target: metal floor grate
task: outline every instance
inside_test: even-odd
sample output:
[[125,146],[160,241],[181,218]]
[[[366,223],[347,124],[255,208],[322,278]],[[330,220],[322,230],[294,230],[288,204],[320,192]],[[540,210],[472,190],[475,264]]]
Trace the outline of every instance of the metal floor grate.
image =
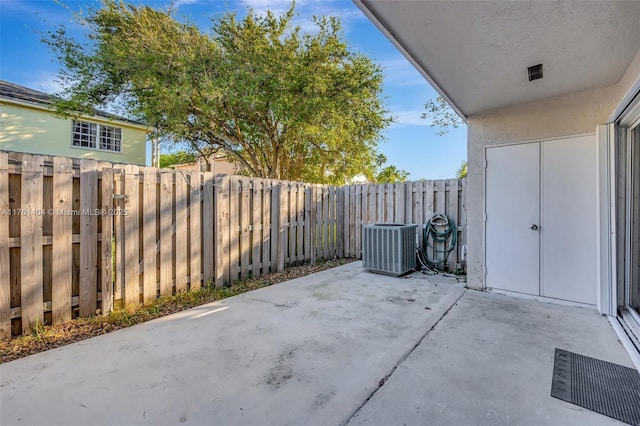
[[551,396],[580,406],[630,424],[640,426],[640,373],[634,369],[556,348],[555,353]]

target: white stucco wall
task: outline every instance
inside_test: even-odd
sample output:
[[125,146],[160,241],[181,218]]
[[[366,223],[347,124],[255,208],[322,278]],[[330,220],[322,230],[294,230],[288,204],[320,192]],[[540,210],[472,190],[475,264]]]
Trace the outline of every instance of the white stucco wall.
[[483,226],[484,204],[484,147],[517,142],[541,140],[594,132],[598,124],[604,124],[634,83],[640,76],[640,50],[619,83],[606,87],[504,108],[475,115],[468,118],[468,149],[467,210],[468,286],[478,288],[484,287],[484,243]]

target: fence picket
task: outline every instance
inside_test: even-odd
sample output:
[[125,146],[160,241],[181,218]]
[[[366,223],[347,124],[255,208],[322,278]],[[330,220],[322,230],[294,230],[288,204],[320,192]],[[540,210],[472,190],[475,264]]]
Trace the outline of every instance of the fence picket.
[[350,185],[342,187],[342,197],[343,211],[342,215],[343,219],[343,223],[342,227],[343,231],[343,241],[344,257],[352,257],[351,251],[350,240],[350,217],[351,219],[350,210],[350,196],[351,186]]
[[422,247],[423,241],[423,237],[422,226],[424,222],[424,209],[423,205],[424,201],[424,191],[425,193],[424,181],[417,181],[413,183],[415,189],[414,200],[414,222],[418,225],[417,227],[418,243],[419,247]]
[[351,257],[359,258],[359,254],[356,248],[356,239],[357,237],[356,232],[357,226],[356,203],[356,191],[357,185],[353,185],[350,189],[349,198],[349,238],[349,242]]
[[80,163],[80,201],[81,205],[80,220],[80,268],[79,315],[84,317],[94,315],[97,307],[97,249],[96,245],[97,237],[97,217],[94,213],[98,202],[97,196],[98,190],[97,161],[82,159]]
[[201,186],[202,174],[198,171],[192,171],[190,177],[189,218],[189,238],[190,286],[191,290],[202,288],[202,231],[201,206]]
[[20,227],[21,245],[20,249],[21,293],[21,309],[22,329],[23,333],[27,333],[38,324],[44,324],[42,257],[42,216],[36,212],[42,211],[43,187],[43,172],[44,160],[42,156],[24,154],[22,158],[21,191],[21,200],[22,210],[27,214],[20,214]]
[[410,224],[415,223],[413,214],[414,196],[414,191],[413,182],[406,182],[402,184],[404,188],[405,200],[404,212],[405,214],[404,223]]
[[0,339],[11,337],[11,293],[10,270],[9,228],[9,184],[8,161],[8,156],[6,152],[0,152]]
[[436,180],[435,183],[436,198],[435,209],[435,213],[445,213],[446,209],[445,202],[445,189],[446,181],[442,180]]
[[141,223],[142,233],[143,273],[143,301],[147,302],[157,297],[156,257],[157,247],[156,225],[157,217],[156,199],[157,179],[157,170],[149,167],[145,167],[141,169],[143,177],[143,185],[141,209],[143,218]]
[[271,270],[272,265],[271,260],[272,259],[271,252],[272,230],[271,225],[272,221],[271,200],[272,182],[269,180],[263,180],[263,186],[262,209],[263,213],[262,220],[262,254],[261,252],[262,260],[262,274],[268,274]]
[[278,186],[279,190],[279,200],[278,245],[278,260],[277,271],[280,272],[284,270],[286,256],[288,251],[287,236],[288,227],[287,226],[287,220],[289,211],[287,202],[288,194],[288,183],[280,182]]
[[278,183],[271,181],[271,225],[270,229],[271,247],[271,272],[274,272],[278,270],[278,266],[280,245],[280,211],[281,207],[280,202],[280,186]]
[[252,197],[252,202],[251,225],[252,229],[251,236],[251,267],[252,265],[251,272],[252,277],[260,276],[261,264],[260,258],[262,249],[263,216],[262,211],[262,197],[264,190],[264,181],[253,180]]
[[230,181],[229,210],[229,234],[230,272],[230,283],[236,282],[239,278],[240,268],[239,264],[240,260],[240,248],[239,250],[240,239],[240,177],[231,177]]
[[335,207],[336,217],[336,223],[335,227],[336,231],[336,257],[341,258],[345,257],[344,250],[344,240],[342,237],[344,230],[344,192],[337,188],[335,190],[335,199],[336,203]]
[[174,187],[173,182],[175,172],[171,171],[160,171],[160,210],[159,214],[160,220],[160,292],[161,296],[168,296],[173,294],[173,259],[174,255],[173,242],[173,191]]
[[[113,207],[113,190],[114,186],[112,166],[111,163],[101,163],[102,178],[101,187],[101,205],[102,213],[100,218],[101,224],[101,265],[100,269],[101,307],[101,314],[106,315],[112,311],[113,305],[113,220],[114,216]],[[64,261],[67,265],[71,262],[69,257],[69,261]],[[71,245],[69,241],[69,254],[71,249]],[[69,296],[71,287],[69,282]],[[73,172],[70,169],[68,173]]]
[[377,219],[376,204],[377,206],[376,193],[376,189],[374,185],[369,185],[367,189],[368,196],[368,203],[367,207],[368,215],[368,224],[372,224],[376,223]]
[[[114,215],[113,221],[115,246],[114,255],[115,259],[114,278],[114,305],[118,302],[122,305],[124,298],[125,266],[124,242],[125,238],[124,226],[125,218],[124,214]],[[125,193],[124,182],[125,178],[124,176],[125,170],[122,168],[113,168],[114,188],[114,193],[120,198],[114,199],[113,203],[114,209],[119,209],[124,211],[128,207],[125,199],[119,197],[124,197]]]
[[52,219],[52,304],[52,320],[54,325],[70,320],[72,316],[71,300],[72,294],[72,259],[73,255],[72,248],[72,232],[68,232],[72,227],[72,216],[65,212],[71,212],[73,204],[73,159],[62,157],[55,157],[53,163],[53,204],[55,208]]
[[459,230],[459,247],[466,245],[467,213],[466,197],[467,191],[467,179],[465,178],[461,180],[459,199],[459,219],[460,223]]
[[214,279],[214,265],[215,267],[214,252],[215,224],[214,197],[214,190],[215,180],[212,172],[206,172],[203,174],[202,201],[202,259],[203,277],[204,283],[210,284]]
[[[458,218],[458,198],[459,188],[458,190],[459,181],[457,178],[448,180],[449,187],[448,196],[447,215],[451,221],[452,220],[456,227],[456,234],[457,234]],[[448,259],[448,263],[451,269],[454,269],[458,267],[458,253],[459,245],[457,245],[450,254]],[[456,239],[459,237],[456,235]]]
[[230,255],[229,251],[230,229],[230,178],[227,176],[217,176],[216,180],[214,198],[215,200],[214,209],[216,213],[216,226],[215,265],[214,274],[215,272],[215,283],[216,287],[222,287],[230,282]]
[[329,258],[332,259],[336,257],[336,191],[335,187],[328,187],[329,195],[329,213],[328,217],[329,223]]
[[297,245],[296,243],[297,261],[302,263],[305,259],[304,250],[304,237],[305,203],[305,196],[304,185],[298,183],[297,188],[297,208],[296,239]]
[[250,226],[251,210],[250,206],[251,200],[250,178],[243,177],[240,181],[241,185],[240,202],[241,202],[240,209],[240,248],[241,279],[245,279],[249,277],[250,270],[249,260],[251,252],[250,235]]
[[139,166],[128,165],[125,167],[124,186],[125,201],[124,205],[127,212],[126,216],[123,216],[124,228],[123,240],[124,252],[124,290],[123,301],[125,305],[134,304],[138,304],[140,296],[140,280],[139,247],[140,243],[139,230]]
[[394,223],[405,224],[405,188],[403,183],[395,183],[394,186],[395,200],[394,205],[395,209],[394,214]]
[[311,224],[312,198],[312,188],[308,186],[304,188],[304,207],[305,211],[304,234],[304,245],[305,261],[309,261],[312,259]]
[[175,176],[175,277],[175,285],[176,293],[186,291],[188,288],[187,282],[188,272],[188,226],[187,222],[188,206],[188,172],[182,171],[176,171]]

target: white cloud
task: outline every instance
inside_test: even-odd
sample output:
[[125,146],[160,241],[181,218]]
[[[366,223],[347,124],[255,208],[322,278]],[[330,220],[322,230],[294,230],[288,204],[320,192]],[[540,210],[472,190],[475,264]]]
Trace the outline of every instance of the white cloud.
[[201,0],[173,0],[173,4],[176,8],[181,6],[194,4],[200,1]]
[[[365,19],[365,16],[354,6],[341,0],[327,0],[323,1],[297,0],[295,7],[296,16],[293,21],[295,25],[299,25],[304,32],[313,32],[318,29],[311,19],[315,16],[335,16],[339,18],[344,29],[347,30],[351,22],[358,19]],[[287,11],[291,5],[291,0],[242,0],[241,4],[254,10],[258,15],[262,15],[266,14],[267,10],[271,10],[275,15],[279,15]]]
[[35,90],[41,91],[50,94],[56,94],[60,93],[64,90],[64,86],[59,80],[57,76],[53,74],[43,73],[35,75],[33,79],[29,82],[25,84],[25,86]]
[[430,126],[430,121],[426,119],[422,119],[421,116],[424,111],[420,110],[407,110],[393,111],[392,109],[391,114],[395,119],[395,122],[391,125],[395,127],[414,126]]
[[424,87],[430,85],[426,80],[405,57],[401,57],[396,59],[380,60],[379,62],[383,69],[385,77],[385,84],[389,86],[398,87],[410,87],[419,86]]

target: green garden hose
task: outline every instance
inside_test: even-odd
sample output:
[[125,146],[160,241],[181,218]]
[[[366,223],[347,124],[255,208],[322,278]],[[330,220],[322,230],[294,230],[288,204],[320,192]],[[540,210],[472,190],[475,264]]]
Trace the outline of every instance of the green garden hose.
[[455,248],[457,241],[457,229],[453,220],[449,218],[444,214],[436,213],[431,218],[425,225],[423,231],[423,246],[419,255],[422,255],[420,260],[424,262],[429,269],[446,270],[448,256]]

